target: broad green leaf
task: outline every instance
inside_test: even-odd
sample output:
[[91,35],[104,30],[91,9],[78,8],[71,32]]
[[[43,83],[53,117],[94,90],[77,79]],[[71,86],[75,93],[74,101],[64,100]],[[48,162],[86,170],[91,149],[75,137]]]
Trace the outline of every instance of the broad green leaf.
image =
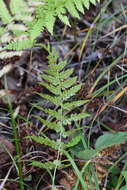
[[98,138],[96,142],[95,147],[97,150],[101,150],[108,147],[115,145],[117,145],[123,143],[127,140],[127,132],[119,132],[114,134],[108,133],[103,135]]
[[93,149],[85,149],[87,150],[80,151],[77,153],[77,157],[80,159],[89,160],[95,157],[97,153],[97,150]]

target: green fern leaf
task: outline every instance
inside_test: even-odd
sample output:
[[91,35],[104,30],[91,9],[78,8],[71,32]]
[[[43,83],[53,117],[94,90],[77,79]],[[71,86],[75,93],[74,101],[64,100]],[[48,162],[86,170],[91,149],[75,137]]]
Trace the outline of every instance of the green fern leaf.
[[32,104],[33,107],[39,110],[45,112],[43,110],[45,109],[41,107],[43,106],[39,106],[38,104]]
[[0,0],[0,16],[4,24],[9,24],[12,20],[12,18],[10,14],[9,13],[8,9],[7,9],[5,4],[3,0]]
[[82,0],[83,5],[88,9],[89,9],[90,5],[90,1],[88,0]]
[[62,82],[61,81],[61,86],[63,90],[70,87],[76,83],[77,79],[77,77],[73,77],[69,79]]
[[59,72],[63,70],[68,63],[65,61],[60,61],[62,62],[58,63],[57,68],[58,73]]
[[47,162],[42,163],[38,161],[32,161],[31,164],[33,166],[45,169],[47,169],[51,170],[55,168],[56,166],[54,163],[49,161]]
[[90,2],[94,5],[96,5],[96,0],[90,0]]
[[70,124],[72,121],[76,121],[75,122],[85,118],[88,117],[90,117],[90,114],[86,113],[82,113],[78,114],[71,114],[70,118],[65,120],[64,121],[65,126],[66,124]]
[[80,136],[78,136],[74,137],[67,145],[66,143],[66,148],[68,148],[72,147],[76,145],[80,142],[81,138]]
[[71,97],[75,95],[81,88],[81,84],[77,85],[73,87],[72,86],[69,90],[65,90],[62,94],[62,98],[63,100],[67,100]]
[[50,63],[48,67],[49,69],[50,70],[54,70],[52,71],[58,72],[58,66],[55,64],[52,63],[54,62]]
[[59,84],[59,78],[56,78],[54,81],[54,77],[53,77],[49,75],[43,74],[44,75],[40,75],[43,79],[56,86],[57,85]]
[[34,42],[29,39],[25,39],[21,41],[21,40],[14,41],[9,43],[6,47],[6,49],[10,50],[14,50],[18,51],[23,50],[28,48],[32,48],[34,46]]
[[55,75],[56,77],[56,72],[57,71],[53,70],[47,69],[49,70],[44,70],[44,73],[48,74],[54,77]]
[[70,24],[67,16],[60,14],[58,14],[58,18],[66,25],[71,26]]
[[78,0],[73,0],[75,4],[75,5],[79,12],[84,13],[84,10],[83,5],[81,0],[76,1]]
[[78,18],[79,19],[80,18],[77,10],[76,9],[75,5],[74,5],[73,1],[67,1],[65,5],[66,8],[70,14],[74,17]]
[[44,21],[41,17],[40,19],[34,21],[31,27],[29,27],[29,31],[30,39],[33,40],[37,38],[44,29],[44,24],[45,26]]
[[64,103],[62,108],[65,110],[71,111],[71,110],[75,108],[83,105],[89,101],[90,100],[81,100],[77,101],[73,101],[68,103]]
[[52,12],[48,12],[50,13],[46,15],[46,20],[45,18],[46,22],[46,25],[45,23],[46,26],[44,27],[46,27],[51,34],[53,34],[53,30],[54,24],[56,19]]
[[5,30],[5,28],[4,27],[0,27],[0,36],[2,36],[4,34]]
[[58,150],[61,145],[61,147],[65,145],[61,142],[58,142],[51,140],[47,137],[33,136],[29,136],[26,138],[30,138],[36,142],[40,144],[45,144],[43,145],[49,146],[56,150]]
[[48,114],[54,118],[55,118],[59,121],[62,121],[68,119],[66,117],[59,112],[59,110],[57,111],[53,110],[49,108],[49,109],[44,108],[35,104],[32,104],[34,107],[38,109],[47,114]]
[[39,93],[37,93],[39,96],[49,101],[58,106],[61,104],[61,98],[58,96],[59,97],[55,96],[54,97],[47,94]]
[[57,123],[55,122],[50,122],[45,120],[39,116],[35,116],[35,118],[36,118],[42,123],[49,128],[56,131],[57,133],[62,132],[62,134],[65,130],[62,125],[58,122]]
[[59,75],[60,80],[65,80],[66,79],[73,73],[74,69],[72,68],[73,69],[69,69],[60,73],[60,77]]
[[62,114],[57,111],[50,109],[43,109],[43,111],[51,116],[56,118],[58,121],[65,120],[66,119]]
[[12,13],[18,15],[22,15],[23,17],[23,13],[24,15],[27,10],[27,3],[26,5],[25,1],[21,0],[12,0],[14,1],[10,1],[10,8]]
[[41,168],[46,169],[52,170],[52,169],[56,168],[56,165],[58,169],[63,169],[61,168],[68,167],[66,165],[62,164],[60,160],[54,160],[53,162],[47,161],[49,162],[42,162],[44,163],[37,161],[31,161],[31,165]]
[[54,86],[50,84],[48,84],[44,82],[40,82],[39,84],[43,86],[49,90],[51,92],[56,95],[60,95],[61,91],[61,90],[58,85],[58,87],[56,86]]

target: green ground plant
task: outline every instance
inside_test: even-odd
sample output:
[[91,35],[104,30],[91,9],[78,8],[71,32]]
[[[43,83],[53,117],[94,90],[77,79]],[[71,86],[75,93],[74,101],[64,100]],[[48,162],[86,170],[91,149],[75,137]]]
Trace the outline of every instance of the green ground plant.
[[[100,1],[90,0],[49,0],[37,1],[40,3],[32,6],[33,0],[29,0],[27,4],[24,0],[11,0],[9,10],[3,0],[0,0],[0,6],[1,8],[0,17],[3,23],[0,28],[0,36],[2,37],[8,31],[13,34],[11,41],[8,39],[1,49],[1,51],[6,50],[12,50],[19,51],[32,48],[36,46],[41,46],[48,51],[48,68],[42,76],[43,82],[39,83],[50,91],[46,94],[42,93],[37,94],[44,100],[45,99],[51,103],[55,109],[49,108],[48,109],[44,108],[38,104],[33,104],[34,107],[48,115],[48,119],[38,116],[34,117],[39,120],[46,129],[54,131],[59,137],[55,140],[51,140],[49,133],[47,136],[42,130],[38,136],[31,136],[26,138],[30,138],[37,143],[51,148],[58,152],[57,155],[57,159],[50,162],[46,162],[30,161],[32,166],[43,168],[48,170],[52,177],[52,187],[55,188],[55,178],[57,169],[61,169],[71,164],[78,178],[77,183],[73,189],[78,190],[78,184],[81,183],[83,189],[87,190],[86,184],[84,182],[85,177],[84,173],[87,171],[87,167],[91,164],[93,158],[96,158],[99,152],[108,147],[119,144],[124,143],[127,138],[127,134],[119,132],[115,134],[108,133],[98,138],[93,149],[91,147],[86,137],[84,139],[82,128],[86,126],[80,126],[80,121],[86,117],[91,116],[87,113],[82,113],[82,109],[80,108],[80,113],[77,113],[77,107],[83,106],[88,100],[74,100],[76,97],[76,93],[81,89],[81,84],[77,84],[77,77],[72,77],[73,69],[65,69],[67,65],[67,61],[58,62],[58,57],[56,51],[50,49],[50,46],[47,47],[37,43],[36,41],[40,34],[46,29],[52,36],[55,22],[58,18],[66,25],[70,26],[69,17],[68,12],[73,17],[80,18],[80,13],[84,13],[84,9],[90,7],[90,3],[95,4]],[[18,136],[16,129],[16,122],[13,116],[13,111],[11,106],[10,108],[11,117],[13,128],[14,138],[18,163],[20,189],[24,189],[23,179],[20,162],[20,142],[17,140]],[[78,168],[77,164],[74,160],[74,156],[84,160],[84,165],[80,172]],[[98,78],[95,82],[93,89],[95,88],[99,81],[109,69],[117,63],[117,61],[111,64]],[[93,93],[93,96],[96,96],[102,92],[108,87],[116,81],[114,80],[108,84]],[[62,158],[63,154],[67,159],[70,164],[65,164]],[[97,190],[99,189],[98,180],[95,176],[94,179]],[[73,125],[73,130],[69,131],[68,125]],[[16,22],[23,23],[21,28]],[[30,6],[34,7],[34,11],[30,11]],[[123,173],[124,178],[126,179],[126,173]],[[3,43],[2,39],[0,43]],[[53,171],[53,174],[49,171]],[[91,184],[91,190],[93,188]],[[119,59],[124,56],[122,55]],[[121,76],[122,79],[124,76]]]
[[[89,113],[76,113],[74,112],[76,108],[81,106],[85,104],[88,100],[74,100],[72,99],[80,89],[81,88],[81,84],[76,84],[77,78],[78,77],[72,77],[73,69],[64,69],[67,64],[66,60],[59,63],[57,63],[58,56],[57,58],[57,52],[51,51],[49,47],[47,48],[46,48],[49,54],[48,59],[48,69],[44,71],[44,75],[43,73],[42,77],[44,81],[39,84],[41,85],[48,89],[48,90],[51,94],[52,95],[48,94],[40,93],[38,95],[50,102],[55,106],[55,109],[50,108],[46,109],[36,104],[32,105],[41,111],[49,115],[48,119],[42,119],[44,118],[39,116],[35,116],[43,125],[49,129],[54,130],[56,134],[59,134],[59,138],[54,141],[49,138],[43,133],[42,132],[40,136],[31,136],[30,138],[38,143],[48,146],[58,151],[58,154],[57,159],[52,162],[40,163],[42,162],[32,161],[32,165],[47,169],[54,169],[53,182],[53,186],[55,180],[56,170],[67,166],[60,162],[60,159],[62,154],[67,154],[66,151],[80,142],[80,137],[81,136],[76,133],[77,130],[75,129],[71,131],[69,130],[68,126],[75,122],[77,122],[84,118],[89,117]],[[64,141],[68,141],[65,144]],[[83,182],[82,185],[84,185]]]
[[[35,2],[36,7],[34,7],[34,11],[32,13],[30,10],[31,3],[35,3],[32,0],[30,0],[27,2],[23,0],[16,0],[10,1],[9,9],[7,8],[5,2],[4,4],[4,0],[1,0],[0,3],[1,10],[0,17],[4,25],[0,27],[0,35],[3,35],[6,31],[10,30],[14,36],[12,40],[5,48],[6,49],[20,51],[18,50],[23,50],[27,48],[31,48],[35,46],[37,37],[39,36],[42,31],[43,33],[44,29],[46,29],[52,34],[53,34],[53,30],[56,19],[58,18],[66,25],[70,26],[68,12],[72,17],[79,18],[80,18],[79,13],[84,13],[85,8],[89,9],[90,3],[97,5],[95,4],[101,0],[98,0],[66,0],[49,0],[38,1],[37,5],[35,0]],[[15,37],[19,37],[21,36],[24,35],[24,39],[18,40],[14,40]],[[17,21],[23,24],[22,28],[20,25],[14,23]]]

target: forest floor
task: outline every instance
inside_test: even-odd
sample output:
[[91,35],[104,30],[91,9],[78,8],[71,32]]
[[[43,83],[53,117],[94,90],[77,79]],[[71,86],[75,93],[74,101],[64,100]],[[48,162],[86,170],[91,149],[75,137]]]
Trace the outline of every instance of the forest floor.
[[[121,132],[127,132],[127,43],[127,3],[122,5],[111,1],[104,0],[95,7],[91,5],[89,10],[86,10],[85,14],[81,16],[80,20],[70,18],[72,27],[65,27],[61,22],[57,21],[54,30],[55,35],[51,36],[47,31],[43,32],[37,41],[46,44],[48,43],[59,52],[59,60],[67,60],[69,68],[74,68],[74,75],[78,77],[78,82],[82,83],[82,87],[76,96],[81,99],[89,100],[83,109],[90,114],[89,118],[83,120],[82,123],[85,127],[82,132],[89,140],[91,148],[93,148],[98,137],[108,132],[112,133]],[[6,147],[6,151],[0,148],[0,182],[1,180],[0,190],[20,190],[18,183],[18,178],[15,163],[15,146],[13,142],[13,137],[12,122],[17,128],[21,151],[21,158],[23,165],[22,172],[26,190],[45,190],[52,189],[52,180],[50,171],[45,169],[38,168],[30,165],[28,160],[32,159],[42,161],[40,160],[56,159],[56,151],[27,139],[26,136],[38,135],[38,132],[42,124],[32,115],[41,116],[42,112],[31,105],[39,102],[43,106],[47,108],[50,106],[47,102],[42,100],[36,93],[45,91],[45,89],[37,83],[42,80],[40,75],[47,66],[47,53],[43,48],[37,47],[29,51],[24,51],[22,55],[9,58],[0,59],[0,69],[12,63],[13,67],[6,77],[2,77],[0,83],[0,90],[5,89],[5,85],[9,88],[0,92],[0,144]],[[98,178],[96,186],[93,180],[90,185],[89,177],[85,176],[83,181],[87,184],[87,189],[94,190],[125,190],[127,165],[126,142],[119,145],[115,145],[100,152],[100,157],[93,159],[93,169]],[[55,180],[56,188],[53,190],[84,190],[80,184],[72,166],[70,164],[68,167],[61,169],[56,172]],[[80,171],[81,171],[85,161],[80,159],[75,156],[74,160]],[[57,134],[53,133],[49,130],[47,133],[52,139],[57,139]],[[10,98],[9,106],[5,97],[1,95],[3,93]],[[16,120],[11,119],[12,109],[15,116]],[[91,168],[87,175],[91,176],[92,171]]]

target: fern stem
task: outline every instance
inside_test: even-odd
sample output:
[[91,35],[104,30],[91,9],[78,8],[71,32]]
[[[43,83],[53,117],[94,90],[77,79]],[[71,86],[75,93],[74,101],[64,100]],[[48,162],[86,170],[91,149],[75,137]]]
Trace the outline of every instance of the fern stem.
[[[63,99],[61,98],[60,110],[61,117],[60,121],[63,127],[63,121],[62,123],[63,117],[62,119],[63,113],[63,108],[62,110],[63,104]],[[53,179],[53,187],[54,189],[55,181],[56,171],[58,166],[56,163],[56,166],[54,170]],[[57,160],[58,162],[60,157],[61,147],[62,145],[60,143],[58,150]],[[61,82],[59,78],[59,85],[60,91],[60,95],[62,98],[62,91]],[[62,137],[63,133],[61,130],[60,135],[59,142],[63,141],[62,140]],[[59,77],[59,73],[57,73],[58,75]]]

